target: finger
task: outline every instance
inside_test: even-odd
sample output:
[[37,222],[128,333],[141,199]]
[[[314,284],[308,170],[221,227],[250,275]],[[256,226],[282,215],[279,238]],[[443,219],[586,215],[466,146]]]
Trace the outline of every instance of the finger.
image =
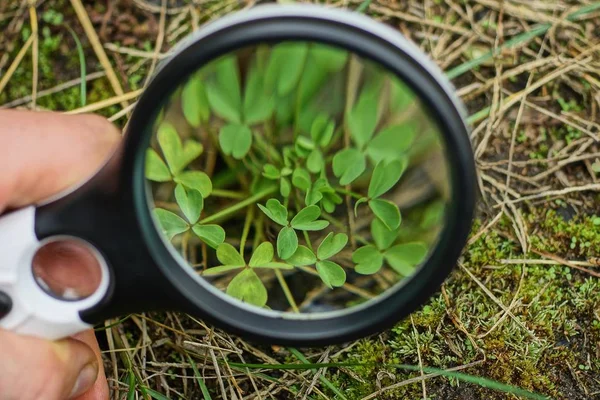
[[2,179],[0,179],[0,212],[6,208],[18,207],[39,202],[52,196],[89,177],[98,170],[115,148],[120,136],[116,127],[100,116],[92,115],[67,115],[50,112],[34,112],[10,110],[0,110],[0,159],[2,163]]
[[58,400],[75,398],[88,391],[97,380],[99,365],[97,357],[92,348],[80,340],[68,339],[55,342],[51,342],[31,337],[21,336],[0,329],[0,352],[2,359],[0,366],[0,391],[3,400],[35,400],[39,399]]
[[97,379],[91,388],[81,396],[76,398],[76,400],[109,400],[109,392],[104,368],[99,346],[93,330],[89,330],[74,336],[75,339],[80,340],[90,346],[96,355],[98,361],[99,369]]

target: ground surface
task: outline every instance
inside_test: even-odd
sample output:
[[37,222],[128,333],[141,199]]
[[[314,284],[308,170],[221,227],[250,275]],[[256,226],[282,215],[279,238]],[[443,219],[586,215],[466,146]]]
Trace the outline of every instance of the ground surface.
[[[399,30],[429,53],[449,75],[468,106],[481,187],[477,221],[459,266],[428,304],[391,330],[375,337],[333,348],[300,350],[252,345],[178,313],[132,315],[97,329],[103,346],[113,398],[211,398],[450,399],[509,399],[517,396],[418,371],[412,372],[386,366],[332,367],[327,369],[279,370],[273,364],[320,362],[398,363],[454,370],[491,379],[556,398],[577,399],[600,398],[600,197],[600,146],[600,4],[584,0],[523,1],[460,0],[390,1],[332,1],[336,7],[367,7],[365,12]],[[165,0],[88,1],[77,16],[80,0],[41,0],[31,13],[25,0],[0,1],[0,106],[99,112],[123,127],[138,93],[164,52],[187,33],[205,21],[250,5],[253,1]],[[82,41],[87,69],[87,106],[81,109],[79,57],[68,25]],[[99,62],[91,43],[107,55],[108,62]],[[93,29],[84,30],[80,17],[89,16]],[[248,369],[238,363],[266,364],[260,369]],[[496,50],[495,58],[484,57],[491,50]],[[205,395],[198,381],[206,383]]]

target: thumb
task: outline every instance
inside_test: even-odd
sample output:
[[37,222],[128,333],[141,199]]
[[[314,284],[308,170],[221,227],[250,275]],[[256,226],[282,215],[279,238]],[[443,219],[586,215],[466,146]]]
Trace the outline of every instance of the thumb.
[[17,335],[0,329],[0,352],[2,360],[0,364],[0,397],[4,400],[35,400],[39,399],[56,400],[72,399],[82,394],[92,387],[97,377],[99,369],[97,358],[93,350],[87,345],[79,340],[69,339],[53,342],[35,338]]

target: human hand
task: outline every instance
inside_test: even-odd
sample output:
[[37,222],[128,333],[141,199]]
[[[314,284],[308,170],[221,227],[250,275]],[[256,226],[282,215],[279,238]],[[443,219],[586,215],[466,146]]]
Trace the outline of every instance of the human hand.
[[[0,110],[0,212],[37,203],[50,197],[91,176],[111,154],[119,140],[118,130],[102,117],[92,115],[70,116],[56,113]],[[60,400],[67,399],[90,400],[108,400],[108,388],[100,354],[100,350],[93,331],[87,331],[68,339],[53,342],[19,335],[0,329],[0,400]],[[85,262],[69,262],[67,274],[61,274],[71,281],[77,278],[79,272],[80,279],[86,279],[80,273],[86,269]],[[70,261],[86,260],[82,257],[77,258],[77,248],[63,250],[62,269],[65,264],[65,252]],[[57,258],[46,254],[43,261],[50,263]]]

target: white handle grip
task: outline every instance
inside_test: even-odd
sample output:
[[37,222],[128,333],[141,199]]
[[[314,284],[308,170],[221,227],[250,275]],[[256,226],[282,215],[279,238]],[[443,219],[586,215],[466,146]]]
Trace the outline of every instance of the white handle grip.
[[17,333],[53,340],[70,336],[90,328],[89,324],[81,320],[79,312],[95,305],[102,299],[108,289],[109,279],[108,269],[105,262],[98,255],[102,272],[101,282],[97,290],[90,296],[84,299],[76,301],[62,300],[52,296],[43,290],[36,281],[32,269],[32,261],[36,252],[42,244],[35,235],[35,207],[28,207],[9,214],[0,218],[0,291],[5,293],[12,301],[12,307],[8,314],[0,319],[0,327]]

